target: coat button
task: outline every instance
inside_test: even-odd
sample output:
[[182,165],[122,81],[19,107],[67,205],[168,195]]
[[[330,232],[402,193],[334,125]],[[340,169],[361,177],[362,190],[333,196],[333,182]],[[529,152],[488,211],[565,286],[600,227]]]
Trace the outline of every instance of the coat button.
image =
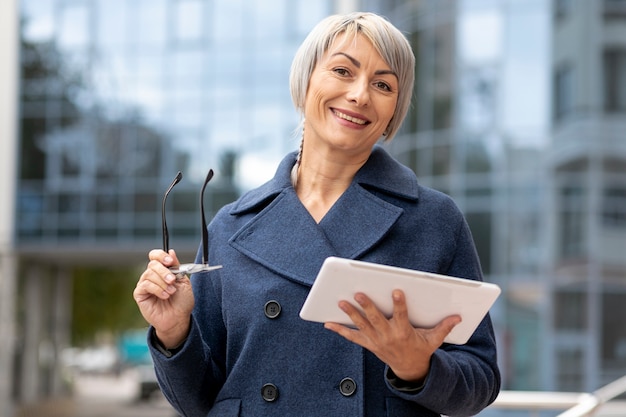
[[261,390],[261,394],[263,398],[266,402],[271,402],[275,401],[278,397],[278,390],[276,386],[270,383],[263,385],[263,386]]
[[265,314],[268,318],[273,319],[277,318],[280,314],[281,310],[281,306],[280,305],[277,301],[272,300],[270,301],[269,301],[265,304],[264,309]]
[[355,393],[356,389],[357,386],[355,381],[351,378],[345,378],[340,382],[339,387],[341,394],[347,397],[352,395]]

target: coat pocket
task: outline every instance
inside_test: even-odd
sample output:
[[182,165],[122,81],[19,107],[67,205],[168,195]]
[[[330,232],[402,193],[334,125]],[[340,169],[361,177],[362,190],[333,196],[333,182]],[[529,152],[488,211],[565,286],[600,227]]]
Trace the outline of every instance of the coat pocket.
[[240,417],[241,399],[235,398],[231,398],[218,401],[213,406],[211,410],[207,415],[207,417]]

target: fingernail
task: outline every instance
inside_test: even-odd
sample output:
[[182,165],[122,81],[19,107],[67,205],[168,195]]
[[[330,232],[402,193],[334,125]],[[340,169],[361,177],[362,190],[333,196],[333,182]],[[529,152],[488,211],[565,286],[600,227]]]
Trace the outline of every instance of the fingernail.
[[164,258],[164,262],[168,264],[172,263],[173,262],[173,258],[171,256],[167,256]]
[[165,278],[165,281],[169,284],[175,281],[175,276],[172,274],[167,274]]
[[166,291],[170,294],[172,294],[176,292],[176,288],[174,286],[170,285],[168,285],[166,289]]

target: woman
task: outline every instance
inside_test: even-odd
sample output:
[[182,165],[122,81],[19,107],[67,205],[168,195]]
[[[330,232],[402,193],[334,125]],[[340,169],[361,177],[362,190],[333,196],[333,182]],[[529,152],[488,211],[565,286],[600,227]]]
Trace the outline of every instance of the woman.
[[[219,211],[209,226],[209,264],[221,264],[224,268],[177,281],[168,268],[179,264],[174,251],[151,250],[150,261],[133,294],[142,314],[151,325],[149,341],[162,391],[174,407],[184,416],[405,416],[474,415],[491,403],[499,392],[500,382],[493,329],[488,315],[465,346],[442,344],[444,338],[461,319],[457,316],[448,317],[431,329],[412,328],[407,319],[407,306],[401,290],[393,293],[394,314],[386,319],[364,293],[339,303],[355,324],[353,329],[333,323],[319,324],[300,320],[298,314],[322,263],[327,256],[338,256],[480,280],[481,272],[469,228],[454,203],[447,196],[419,185],[412,171],[396,162],[377,143],[381,137],[392,139],[407,113],[413,84],[414,57],[406,38],[386,20],[369,12],[327,17],[314,28],[297,52],[291,69],[290,84],[295,106],[303,115],[301,151],[285,156],[272,180]],[[365,310],[363,315],[351,303],[357,303]]]

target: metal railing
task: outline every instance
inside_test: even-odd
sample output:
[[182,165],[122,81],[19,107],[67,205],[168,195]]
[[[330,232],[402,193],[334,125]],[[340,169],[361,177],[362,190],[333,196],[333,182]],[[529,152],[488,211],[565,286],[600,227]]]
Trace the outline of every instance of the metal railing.
[[[494,403],[488,408],[492,409],[528,411],[530,415],[544,411],[551,411],[565,410],[556,417],[590,417],[596,415],[600,408],[626,392],[626,376],[624,376],[591,393],[546,392],[536,391],[501,391]],[[621,402],[624,407],[620,414],[609,414],[617,416],[626,416],[626,402]]]

